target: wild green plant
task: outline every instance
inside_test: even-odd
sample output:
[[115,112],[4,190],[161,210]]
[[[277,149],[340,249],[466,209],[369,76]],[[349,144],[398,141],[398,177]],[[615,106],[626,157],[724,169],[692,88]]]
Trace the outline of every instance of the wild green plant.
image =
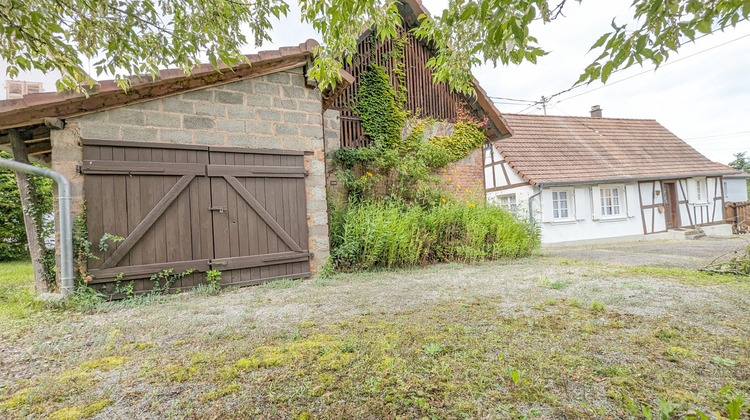
[[110,246],[108,242],[109,240],[113,243],[118,243],[123,241],[125,238],[108,233],[104,233],[99,242],[99,250],[102,252],[107,252]]
[[120,273],[115,279],[115,283],[114,294],[125,294],[125,299],[129,299],[133,298],[134,294],[134,288],[135,282],[131,280],[132,281],[126,282],[123,286],[122,280],[124,276],[124,273]]
[[426,207],[397,200],[368,200],[361,203],[347,205],[332,212],[331,234],[332,248],[330,264],[335,271],[353,271],[377,268],[406,267],[438,262],[472,262],[529,255],[538,246],[538,236],[535,231],[502,208],[471,202],[448,202]]
[[595,300],[591,302],[590,309],[595,312],[600,312],[604,311],[605,307],[605,304]]
[[179,279],[193,273],[196,269],[189,269],[181,273],[173,274],[174,269],[170,268],[171,269],[166,269],[154,274],[150,277],[150,281],[153,281],[153,286],[151,294],[162,294],[167,293],[173,284]]
[[206,279],[208,291],[211,289],[215,292],[218,292],[220,289],[220,282],[222,278],[222,274],[221,271],[212,269],[206,272]]

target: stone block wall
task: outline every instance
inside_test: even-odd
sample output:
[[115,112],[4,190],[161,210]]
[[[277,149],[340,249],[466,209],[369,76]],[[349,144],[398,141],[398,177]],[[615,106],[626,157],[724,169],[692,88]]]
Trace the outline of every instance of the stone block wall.
[[[67,119],[65,129],[52,133],[52,168],[70,176],[74,186],[74,209],[78,210],[83,200],[83,177],[75,172],[75,166],[81,164],[81,139],[116,140],[305,151],[305,168],[311,173],[306,179],[307,211],[310,250],[314,255],[310,265],[313,273],[319,270],[329,253],[325,155],[320,91],[306,86],[303,67],[292,69],[149,101]],[[333,126],[328,132],[338,140],[338,130]]]

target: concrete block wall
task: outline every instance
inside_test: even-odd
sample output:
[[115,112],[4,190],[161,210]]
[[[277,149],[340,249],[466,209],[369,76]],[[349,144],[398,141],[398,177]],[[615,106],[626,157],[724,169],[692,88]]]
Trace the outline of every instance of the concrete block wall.
[[[318,271],[329,255],[328,222],[326,191],[325,155],[320,91],[307,87],[303,69],[299,67],[270,74],[122,107],[67,119],[65,128],[52,138],[53,168],[73,175],[75,202],[83,203],[82,176],[75,174],[75,166],[81,164],[81,139],[118,140],[305,151],[305,168],[311,173],[306,179],[307,211],[310,250],[314,255],[310,265],[313,272]],[[339,135],[337,129],[332,128],[331,134]]]

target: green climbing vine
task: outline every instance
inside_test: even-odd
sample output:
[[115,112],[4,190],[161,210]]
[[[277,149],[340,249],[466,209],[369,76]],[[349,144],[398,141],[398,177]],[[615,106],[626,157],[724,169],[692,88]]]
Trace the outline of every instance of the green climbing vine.
[[397,101],[395,92],[384,67],[374,64],[361,76],[361,87],[354,110],[359,114],[365,135],[371,139],[382,142],[389,147],[397,147],[401,136],[401,131],[407,118],[407,112],[402,109]]

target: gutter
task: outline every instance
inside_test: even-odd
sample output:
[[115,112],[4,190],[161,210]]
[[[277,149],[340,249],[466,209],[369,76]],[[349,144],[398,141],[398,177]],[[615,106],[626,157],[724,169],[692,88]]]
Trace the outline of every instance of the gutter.
[[698,173],[694,174],[689,174],[673,175],[657,177],[624,178],[614,179],[587,180],[585,181],[567,181],[545,182],[539,182],[532,184],[537,186],[572,185],[605,183],[626,182],[644,181],[659,180],[667,180],[687,178],[698,177],[705,177],[728,176],[728,173]]
[[53,179],[57,184],[58,190],[60,244],[61,292],[62,296],[66,297],[74,291],[73,258],[72,231],[71,196],[70,189],[70,183],[67,178],[60,173],[49,169],[41,168],[31,165],[11,160],[0,158],[0,167],[4,167],[16,171]]

